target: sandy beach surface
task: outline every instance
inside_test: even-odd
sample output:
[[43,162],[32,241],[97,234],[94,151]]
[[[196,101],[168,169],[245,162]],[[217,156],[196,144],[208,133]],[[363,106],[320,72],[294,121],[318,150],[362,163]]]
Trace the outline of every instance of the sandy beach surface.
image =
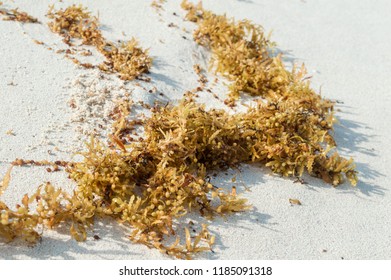
[[[265,167],[253,165],[242,165],[239,170],[230,170],[221,173],[213,180],[217,186],[230,188],[234,185],[253,206],[253,210],[226,218],[216,218],[208,227],[216,237],[215,251],[198,255],[199,259],[391,259],[391,201],[389,168],[391,164],[390,135],[391,107],[391,16],[391,2],[386,0],[371,1],[339,0],[204,0],[204,7],[218,14],[226,14],[237,19],[249,19],[270,31],[287,67],[304,62],[312,79],[312,86],[325,97],[337,101],[337,117],[340,123],[335,126],[335,138],[341,155],[354,158],[359,174],[359,182],[356,188],[346,183],[335,188],[318,179],[306,175],[302,177],[307,184],[296,183],[294,178],[284,178],[273,174]],[[192,67],[196,63],[207,69],[210,53],[193,42],[191,31],[195,28],[194,24],[183,20],[185,12],[181,9],[179,0],[168,0],[159,13],[150,5],[152,1],[138,0],[40,1],[17,0],[3,1],[6,8],[19,8],[38,18],[44,24],[25,24],[9,21],[0,21],[0,176],[2,177],[15,158],[42,160],[71,160],[75,152],[83,149],[89,129],[94,129],[105,116],[116,98],[130,92],[133,100],[152,104],[156,100],[167,102],[180,100],[184,92],[198,86],[197,77]],[[66,48],[61,37],[49,31],[47,14],[49,4],[54,4],[57,9],[74,3],[82,3],[94,14],[98,14],[104,36],[112,41],[137,38],[143,48],[149,48],[154,61],[149,76],[152,82],[123,82],[113,75],[102,78],[97,70],[80,68],[55,50]],[[87,241],[79,243],[71,238],[66,228],[54,231],[45,230],[41,242],[31,248],[16,242],[8,244],[0,243],[0,259],[171,259],[158,251],[130,242],[126,236],[130,231],[112,220],[97,220],[96,225],[88,234]],[[64,172],[47,173],[43,167],[14,167],[10,185],[1,198],[9,205],[15,205],[25,193],[33,193],[40,184],[47,181],[70,191],[75,187]],[[196,100],[210,107],[226,108],[222,101],[205,92]],[[227,93],[223,78],[212,89],[222,97]],[[81,111],[74,110],[69,104],[74,101],[80,104]],[[299,199],[303,205],[290,205],[289,199]],[[97,98],[88,98],[88,92],[102,93]],[[210,80],[214,79],[213,73],[207,75]],[[96,55],[89,59],[101,59]]]

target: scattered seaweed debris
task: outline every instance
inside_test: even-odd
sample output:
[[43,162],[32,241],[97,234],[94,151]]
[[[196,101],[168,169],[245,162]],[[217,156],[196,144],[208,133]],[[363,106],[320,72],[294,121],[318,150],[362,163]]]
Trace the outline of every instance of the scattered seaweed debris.
[[[113,73],[118,73],[120,78],[124,80],[132,80],[140,77],[143,73],[148,73],[152,63],[152,59],[148,55],[148,50],[141,49],[135,37],[128,41],[120,43],[119,45],[106,40],[102,35],[98,18],[90,14],[84,6],[80,5],[72,5],[64,10],[62,9],[55,11],[53,6],[50,7],[47,15],[52,21],[47,23],[52,31],[59,34],[64,38],[64,42],[70,46],[74,46],[73,39],[77,39],[82,40],[82,44],[95,46],[99,52],[105,56],[106,61],[98,66],[102,71]],[[92,68],[96,66],[89,64],[81,63],[77,58],[71,58],[75,63],[87,68]]]
[[208,80],[205,74],[204,75],[204,71],[199,64],[194,64],[196,65],[193,65],[194,72],[196,73],[198,77],[199,87],[198,86],[197,90],[200,91],[204,90],[208,82]]
[[[58,171],[60,166],[65,168],[69,166],[72,166],[73,163],[72,162],[64,161],[60,161],[60,160],[52,162],[53,161],[44,160],[40,161],[30,160],[20,159],[16,158],[11,164],[14,166],[50,166],[54,169],[52,170]],[[48,152],[49,154],[52,153],[49,149]]]
[[[9,10],[4,8],[0,8],[0,15],[6,16],[2,19],[5,21],[16,21],[24,23],[40,23],[37,18],[31,16],[27,13],[19,10],[18,8]],[[2,4],[4,3],[0,2],[0,6],[4,5]]]

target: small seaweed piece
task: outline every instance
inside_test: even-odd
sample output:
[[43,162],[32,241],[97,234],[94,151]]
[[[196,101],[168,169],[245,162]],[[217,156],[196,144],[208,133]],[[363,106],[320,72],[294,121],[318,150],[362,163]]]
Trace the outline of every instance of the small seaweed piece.
[[168,1],[166,0],[153,0],[151,3],[151,7],[152,7],[158,12],[162,10],[164,10],[163,5]]
[[36,228],[39,223],[39,215],[30,213],[29,204],[31,203],[31,199],[26,194],[22,200],[22,205],[17,204],[17,211],[10,210],[5,203],[0,201],[0,211],[1,215],[0,232],[0,237],[5,239],[6,241],[10,241],[16,238],[21,238],[25,240],[30,243],[34,243],[40,238],[40,234],[36,230]]
[[49,19],[52,19],[52,21],[48,23],[49,28],[55,33],[62,35],[64,37],[81,39],[84,45],[99,45],[103,43],[103,38],[100,30],[99,29],[99,22],[97,17],[92,17],[85,7],[81,5],[73,5],[63,10],[54,11],[54,7],[55,6],[51,5],[47,14]]
[[[106,57],[106,61],[98,66],[102,71],[118,73],[120,78],[124,80],[132,80],[145,73],[148,73],[152,63],[152,59],[148,55],[148,50],[143,50],[139,45],[136,39],[133,38],[127,42],[123,42],[118,45],[105,39],[100,30],[100,24],[98,18],[90,14],[84,6],[80,5],[74,5],[67,7],[65,10],[61,9],[54,12],[54,6],[51,6],[48,12],[48,17],[53,20],[47,24],[52,31],[59,34],[64,37],[64,42],[71,46],[73,45],[72,39],[81,39],[83,44],[88,45],[92,45],[96,47],[98,51]],[[71,58],[75,63],[86,68],[91,68],[95,67],[94,65],[81,63],[77,58]]]
[[[0,15],[4,15],[5,17],[2,19],[5,21],[16,21],[24,23],[40,23],[37,18],[33,17],[27,13],[19,10],[18,8],[14,9],[8,10],[4,8],[0,8]],[[2,4],[4,3],[0,2],[0,6],[4,5]]]
[[2,195],[4,191],[8,188],[11,178],[11,173],[13,166],[14,165],[11,165],[4,176],[2,181],[0,183],[0,196]]
[[289,203],[292,205],[302,205],[300,201],[301,200],[295,199],[289,199]]

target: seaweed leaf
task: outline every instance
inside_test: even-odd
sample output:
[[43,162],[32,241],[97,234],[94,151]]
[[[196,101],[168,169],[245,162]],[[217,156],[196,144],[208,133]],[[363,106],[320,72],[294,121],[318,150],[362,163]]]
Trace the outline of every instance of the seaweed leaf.
[[11,172],[13,168],[14,165],[11,165],[8,169],[6,173],[3,178],[2,182],[0,184],[0,197],[8,187],[11,179]]

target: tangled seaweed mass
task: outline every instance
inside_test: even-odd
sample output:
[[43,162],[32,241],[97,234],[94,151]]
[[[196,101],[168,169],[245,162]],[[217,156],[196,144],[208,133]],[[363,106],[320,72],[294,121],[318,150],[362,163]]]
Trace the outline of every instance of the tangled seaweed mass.
[[[209,233],[206,225],[202,225],[196,236],[191,236],[188,228],[181,228],[179,220],[191,212],[197,212],[207,219],[220,215],[226,215],[251,209],[247,201],[235,192],[217,188],[208,179],[208,174],[214,171],[249,163],[259,162],[269,167],[273,172],[286,176],[301,176],[305,171],[335,186],[347,179],[354,185],[358,182],[353,161],[341,158],[335,150],[335,142],[330,132],[334,123],[333,102],[322,98],[311,89],[305,77],[305,68],[294,69],[290,72],[285,69],[279,57],[272,57],[267,49],[272,46],[265,37],[262,29],[248,21],[235,21],[203,9],[201,5],[194,5],[184,1],[182,5],[188,12],[187,18],[198,25],[193,36],[196,42],[210,49],[213,55],[212,68],[232,81],[230,100],[226,103],[232,105],[242,92],[261,97],[245,112],[231,115],[223,110],[210,110],[188,98],[176,105],[156,106],[152,108],[152,116],[145,120],[140,120],[145,132],[144,140],[127,143],[123,140],[133,127],[126,128],[127,116],[132,109],[130,103],[122,107],[123,111],[112,132],[110,147],[92,138],[83,155],[84,161],[63,165],[77,186],[73,194],[69,194],[48,183],[42,185],[32,197],[25,195],[15,211],[0,202],[1,219],[0,236],[10,241],[18,236],[30,242],[36,242],[40,237],[37,227],[54,228],[62,223],[69,223],[71,235],[77,240],[85,240],[88,228],[92,226],[96,217],[108,216],[129,227],[131,240],[179,258],[192,258],[195,253],[211,250],[215,237]],[[109,44],[104,42],[96,25],[85,12],[75,25],[73,20],[62,21],[58,19],[51,27],[53,31],[81,39],[87,44],[93,44],[103,51]],[[139,71],[139,66],[129,63],[128,68],[136,67],[130,75],[117,71],[127,77],[135,77]],[[8,186],[11,168],[2,182],[2,191]],[[168,244],[169,237],[177,237],[175,242]],[[109,56],[115,58],[117,54],[111,50]],[[36,210],[32,210],[31,203],[37,203]],[[184,241],[178,237],[184,231]],[[115,64],[110,64],[110,69],[116,69]],[[79,25],[88,23],[88,28]]]

